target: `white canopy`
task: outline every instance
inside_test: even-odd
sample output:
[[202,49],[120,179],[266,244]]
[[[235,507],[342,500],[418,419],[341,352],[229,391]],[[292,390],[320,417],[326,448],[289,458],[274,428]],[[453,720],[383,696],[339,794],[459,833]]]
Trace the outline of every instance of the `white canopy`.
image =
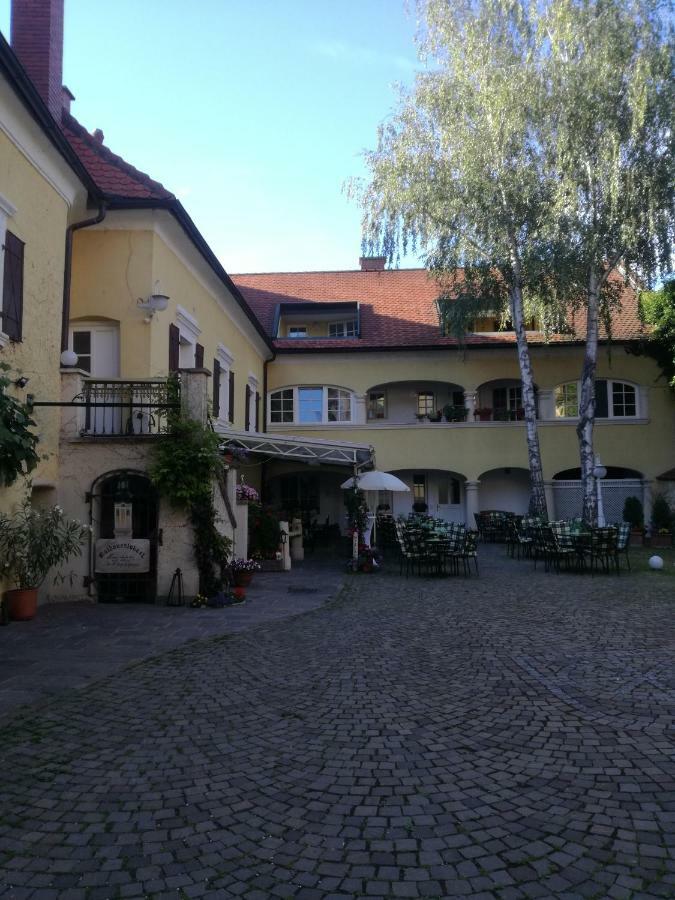
[[[368,491],[378,491],[409,492],[410,488],[406,484],[393,474],[387,472],[376,470],[371,470],[356,477],[356,484],[359,490]],[[341,484],[341,488],[346,489],[354,487],[354,479],[353,477]]]

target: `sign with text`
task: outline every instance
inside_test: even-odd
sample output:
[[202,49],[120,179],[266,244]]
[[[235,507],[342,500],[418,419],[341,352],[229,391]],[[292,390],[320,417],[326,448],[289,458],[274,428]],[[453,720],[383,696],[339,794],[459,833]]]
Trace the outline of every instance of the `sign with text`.
[[95,572],[100,573],[144,573],[150,570],[150,541],[146,539],[100,539],[96,541],[95,558]]

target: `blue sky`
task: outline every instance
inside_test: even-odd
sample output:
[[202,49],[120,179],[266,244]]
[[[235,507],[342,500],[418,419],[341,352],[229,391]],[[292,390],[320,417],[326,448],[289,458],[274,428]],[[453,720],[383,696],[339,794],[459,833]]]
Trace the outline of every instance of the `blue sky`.
[[[115,0],[114,4],[77,0],[66,0],[64,82],[77,97],[71,111],[88,130],[103,129],[106,145],[177,194],[229,272],[357,268],[360,249],[360,211],[343,194],[344,180],[364,173],[361,150],[375,147],[377,126],[395,106],[395,83],[411,84],[417,64],[414,42],[415,21],[403,0],[197,0]],[[10,0],[0,0],[0,28],[8,38]]]

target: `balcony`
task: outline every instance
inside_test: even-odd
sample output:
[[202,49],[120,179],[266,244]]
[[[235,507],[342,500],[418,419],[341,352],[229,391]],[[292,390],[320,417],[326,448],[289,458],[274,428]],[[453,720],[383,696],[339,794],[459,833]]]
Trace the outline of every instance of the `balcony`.
[[85,378],[82,384],[82,390],[74,399],[73,404],[79,407],[79,434],[84,437],[121,438],[156,436],[166,432],[168,416],[171,410],[180,408],[180,396],[177,384],[166,380],[142,380],[130,381],[115,379],[102,380]]
[[467,421],[467,415],[463,387],[456,384],[437,381],[405,381],[375,385],[366,392],[366,417],[368,425],[404,425],[447,422],[457,423]]

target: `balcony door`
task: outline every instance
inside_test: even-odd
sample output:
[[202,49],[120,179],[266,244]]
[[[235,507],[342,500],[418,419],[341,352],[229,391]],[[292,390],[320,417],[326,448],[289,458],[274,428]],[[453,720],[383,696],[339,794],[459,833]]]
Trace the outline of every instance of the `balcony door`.
[[[120,371],[119,352],[119,328],[116,323],[100,322],[80,322],[72,325],[70,329],[70,346],[78,357],[77,367],[87,373],[92,379],[113,380],[119,378]],[[86,409],[82,428],[85,433],[102,434],[119,434],[122,427],[123,410],[119,407],[92,407]],[[97,402],[118,403],[123,400],[117,385],[98,385],[94,393]]]

